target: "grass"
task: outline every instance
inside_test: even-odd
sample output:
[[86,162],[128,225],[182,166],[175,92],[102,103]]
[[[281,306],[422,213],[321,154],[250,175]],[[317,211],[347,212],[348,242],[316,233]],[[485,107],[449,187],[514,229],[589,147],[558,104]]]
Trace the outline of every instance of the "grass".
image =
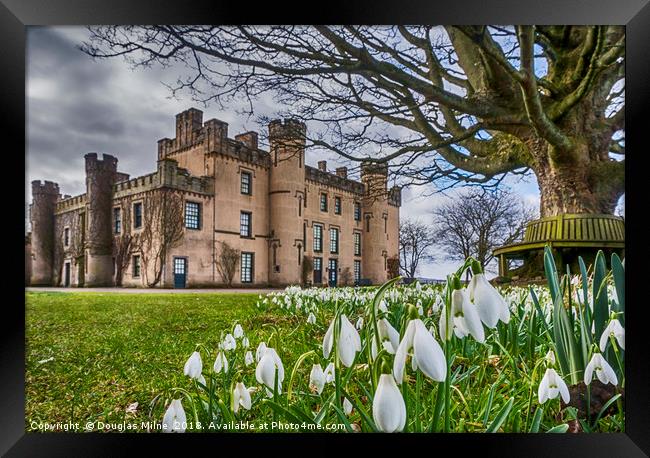
[[[150,401],[162,390],[187,384],[181,368],[198,343],[215,350],[220,339],[219,330],[228,329],[236,319],[248,330],[258,329],[268,323],[283,329],[291,329],[293,317],[261,311],[254,307],[257,294],[139,294],[57,293],[27,292],[26,298],[26,430],[34,430],[32,422],[134,422],[147,421]],[[136,414],[126,413],[127,406],[138,401]],[[214,361],[203,361],[210,367]],[[252,343],[255,333],[249,333]]]

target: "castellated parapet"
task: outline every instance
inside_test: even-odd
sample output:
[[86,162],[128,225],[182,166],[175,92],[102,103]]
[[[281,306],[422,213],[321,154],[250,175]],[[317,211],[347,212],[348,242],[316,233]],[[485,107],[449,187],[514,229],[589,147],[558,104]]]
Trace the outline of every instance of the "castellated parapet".
[[102,160],[98,159],[97,153],[90,153],[85,155],[85,160],[88,215],[87,223],[86,252],[88,269],[85,281],[86,286],[107,286],[112,284],[113,267],[112,252],[113,235],[112,230],[113,188],[117,177],[117,158],[104,153]]
[[55,219],[54,215],[56,204],[60,197],[59,187],[56,182],[35,180],[32,184],[32,191],[33,201],[30,207],[30,218],[32,229],[31,241],[32,261],[31,285],[50,285],[53,278],[54,246],[54,225]]

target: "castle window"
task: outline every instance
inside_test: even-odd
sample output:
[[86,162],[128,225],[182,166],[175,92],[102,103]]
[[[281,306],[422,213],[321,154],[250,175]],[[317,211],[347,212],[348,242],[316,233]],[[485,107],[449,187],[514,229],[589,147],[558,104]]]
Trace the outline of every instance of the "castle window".
[[117,207],[113,209],[114,229],[114,233],[116,234],[120,234],[121,232],[121,208]]
[[323,226],[321,225],[315,224],[313,227],[313,248],[314,252],[322,252],[322,246]]
[[327,194],[325,193],[321,193],[320,196],[320,210],[324,212],[326,212],[328,211],[327,200]]
[[241,194],[247,195],[251,195],[252,193],[252,176],[250,172],[246,172],[242,171],[241,174],[241,183],[240,187],[241,191]]
[[140,255],[134,255],[132,258],[132,274],[133,278],[139,278],[141,274],[141,260]]
[[253,283],[254,265],[254,253],[246,252],[241,252],[241,283]]
[[302,215],[302,205],[303,199],[302,195],[299,195],[298,198],[298,216],[301,217]]
[[370,215],[366,215],[365,220],[366,218],[366,232],[369,232],[370,230]]
[[252,215],[250,212],[246,212],[242,211],[240,214],[240,237],[251,237],[251,225]]
[[357,285],[360,281],[361,277],[361,261],[355,259],[354,264],[354,281]]
[[361,254],[361,235],[358,231],[353,233],[354,241],[354,255],[356,256],[360,256]]
[[64,230],[64,245],[65,247],[69,247],[70,241],[70,229],[66,227]]
[[354,220],[357,221],[361,221],[361,205],[359,202],[355,202],[354,205]]
[[142,202],[138,202],[133,204],[133,225],[135,229],[141,228],[142,226]]
[[330,253],[336,254],[339,250],[339,232],[337,228],[330,228]]
[[196,202],[191,202],[187,201],[189,202],[185,202],[185,227],[189,229],[200,229],[201,211],[201,204]]
[[341,198],[339,197],[335,197],[335,214],[340,215],[341,215]]

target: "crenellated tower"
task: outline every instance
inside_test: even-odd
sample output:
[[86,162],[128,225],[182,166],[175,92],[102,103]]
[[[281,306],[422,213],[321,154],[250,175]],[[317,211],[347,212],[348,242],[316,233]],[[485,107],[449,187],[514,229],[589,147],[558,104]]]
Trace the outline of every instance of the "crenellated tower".
[[363,277],[371,279],[374,284],[380,284],[388,280],[387,267],[387,260],[390,256],[388,244],[388,237],[389,195],[387,187],[388,168],[386,164],[380,164],[365,162],[361,166],[361,181],[364,185],[363,212],[362,218],[363,222],[362,251],[362,267]]
[[47,286],[52,285],[53,277],[54,247],[55,242],[54,235],[54,214],[57,201],[60,196],[58,184],[50,181],[42,182],[36,179],[32,184],[32,203],[30,207],[30,218],[32,230],[31,237],[31,244],[33,256],[32,260],[31,285],[38,286]]
[[273,120],[269,125],[269,136],[271,160],[269,187],[269,213],[270,229],[269,282],[273,285],[282,285],[294,283],[301,277],[301,264],[304,251],[303,228],[300,205],[304,201],[305,179],[304,154],[306,128],[305,124],[293,119]]
[[113,241],[112,228],[113,187],[117,176],[117,158],[104,153],[102,160],[98,159],[97,153],[90,153],[85,155],[86,182],[87,194],[87,233],[85,249],[87,258],[87,270],[85,274],[85,286],[109,286],[113,284],[113,269],[112,246]]

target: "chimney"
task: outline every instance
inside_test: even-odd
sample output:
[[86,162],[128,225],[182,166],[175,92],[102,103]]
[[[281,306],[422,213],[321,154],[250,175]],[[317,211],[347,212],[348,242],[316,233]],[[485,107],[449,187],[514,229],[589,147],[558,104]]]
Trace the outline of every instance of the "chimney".
[[324,172],[328,171],[327,170],[327,161],[319,161],[318,164],[318,169]]
[[340,167],[336,168],[336,175],[342,178],[347,178],[347,167]]
[[235,140],[244,144],[251,149],[258,149],[258,134],[255,132],[246,132],[235,136]]

